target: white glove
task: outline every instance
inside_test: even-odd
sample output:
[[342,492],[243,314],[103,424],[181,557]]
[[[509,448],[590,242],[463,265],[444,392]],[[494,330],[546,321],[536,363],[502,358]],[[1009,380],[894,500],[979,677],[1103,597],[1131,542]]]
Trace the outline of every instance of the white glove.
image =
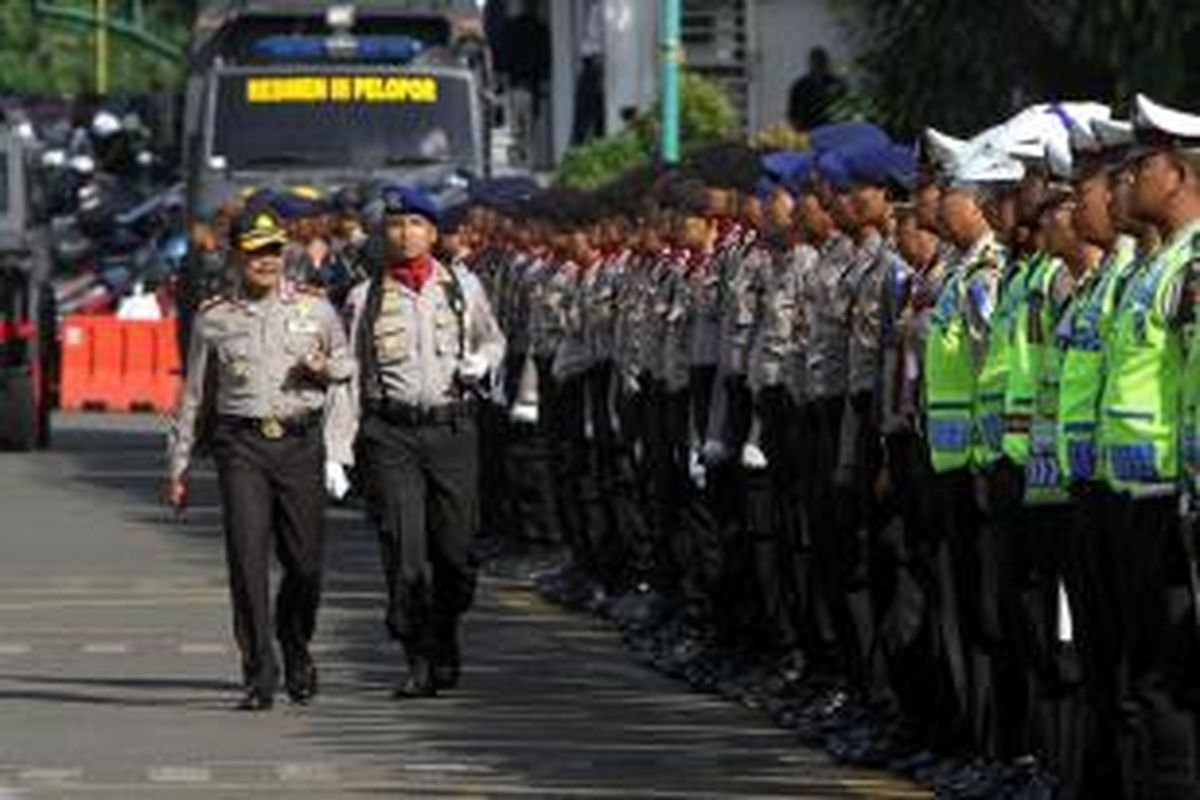
[[516,403],[513,407],[510,413],[510,418],[513,422],[533,425],[537,423],[539,418],[538,408],[536,404],[528,403]]
[[711,439],[704,442],[701,452],[702,459],[705,464],[709,465],[722,462],[728,457],[727,449],[722,441]]
[[462,379],[467,382],[472,383],[480,381],[489,371],[490,365],[486,358],[478,354],[473,353],[464,356],[460,363],[459,370],[459,374]]
[[327,461],[325,465],[325,488],[327,493],[332,499],[340,501],[349,493],[351,485],[343,465],[335,461]]
[[760,470],[765,469],[768,465],[768,461],[762,450],[755,444],[747,443],[743,447],[741,455],[741,465],[747,469],[754,470]]
[[697,489],[703,490],[706,486],[706,470],[700,454],[697,450],[691,449],[689,452],[689,458],[688,467],[690,480]]

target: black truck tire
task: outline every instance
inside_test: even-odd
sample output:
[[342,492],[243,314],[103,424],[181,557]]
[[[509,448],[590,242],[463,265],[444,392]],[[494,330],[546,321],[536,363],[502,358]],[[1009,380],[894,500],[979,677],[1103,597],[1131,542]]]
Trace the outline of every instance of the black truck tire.
[[27,452],[34,450],[39,445],[38,414],[35,386],[31,377],[27,374],[12,376],[2,382],[3,392],[0,396],[0,450]]

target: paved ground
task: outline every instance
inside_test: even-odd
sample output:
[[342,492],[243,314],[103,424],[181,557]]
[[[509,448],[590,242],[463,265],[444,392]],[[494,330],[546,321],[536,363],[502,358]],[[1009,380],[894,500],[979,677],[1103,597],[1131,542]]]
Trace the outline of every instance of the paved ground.
[[379,612],[380,584],[371,535],[350,512],[336,512],[331,539],[328,590],[317,646],[325,691],[315,706],[250,717],[227,711],[238,690],[212,474],[196,475],[193,507],[184,523],[176,523],[157,505],[162,441],[154,419],[62,418],[54,452],[33,456],[0,456],[0,798],[225,798],[299,796],[618,798],[785,797],[789,798],[918,797],[923,794],[881,776],[842,770],[749,713],[717,700],[695,696],[631,661],[610,631],[586,618],[568,616],[539,601],[524,584],[488,579],[467,629],[465,688],[451,697],[401,706],[388,698],[402,671],[400,654],[384,639]]

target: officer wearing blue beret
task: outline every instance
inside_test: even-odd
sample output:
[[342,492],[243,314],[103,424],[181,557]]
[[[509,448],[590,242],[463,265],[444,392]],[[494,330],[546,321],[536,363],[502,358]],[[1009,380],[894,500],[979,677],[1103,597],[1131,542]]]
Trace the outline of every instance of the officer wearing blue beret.
[[407,187],[386,186],[379,195],[383,214],[380,255],[372,278],[352,289],[346,306],[351,322],[351,345],[358,358],[358,373],[347,385],[330,420],[331,457],[338,465],[351,465],[359,455],[373,517],[378,529],[388,593],[386,621],[391,634],[404,645],[410,676],[395,692],[396,699],[430,697],[457,684],[459,675],[458,621],[472,603],[476,571],[470,552],[478,514],[478,448],[475,397],[482,392],[487,376],[500,366],[506,343],[478,282],[467,282],[431,254],[438,241],[439,212],[429,195]]

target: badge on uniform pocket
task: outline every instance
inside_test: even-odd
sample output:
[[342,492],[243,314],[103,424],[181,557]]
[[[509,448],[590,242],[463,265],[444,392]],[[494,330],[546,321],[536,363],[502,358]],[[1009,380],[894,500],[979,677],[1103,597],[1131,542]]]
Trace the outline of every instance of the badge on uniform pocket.
[[321,332],[319,321],[308,317],[303,317],[289,320],[286,324],[286,332],[293,335],[308,336],[317,335]]
[[235,359],[228,362],[227,370],[231,378],[239,385],[245,384],[249,380],[250,369],[249,362],[244,359]]

